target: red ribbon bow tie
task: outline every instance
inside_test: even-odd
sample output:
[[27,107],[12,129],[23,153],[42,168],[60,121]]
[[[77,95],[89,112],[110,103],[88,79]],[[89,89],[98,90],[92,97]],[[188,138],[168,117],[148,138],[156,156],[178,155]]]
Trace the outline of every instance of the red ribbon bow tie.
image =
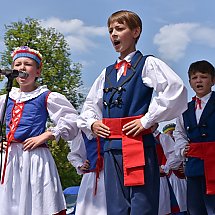
[[198,109],[202,109],[202,103],[201,99],[197,97],[193,97],[193,100],[197,103],[195,105],[195,109],[200,108]]
[[123,60],[121,61],[115,65],[115,69],[118,69],[116,70],[120,69],[123,64],[124,64],[124,67],[123,76],[126,76],[127,68],[130,68],[131,66],[130,62],[125,61],[127,60]]

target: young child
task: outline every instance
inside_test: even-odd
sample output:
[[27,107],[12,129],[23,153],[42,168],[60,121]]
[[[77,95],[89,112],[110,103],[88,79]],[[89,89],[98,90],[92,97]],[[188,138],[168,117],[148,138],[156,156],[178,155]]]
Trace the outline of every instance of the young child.
[[177,118],[176,124],[176,128],[174,132],[174,136],[176,141],[176,154],[183,157],[186,156],[185,173],[187,177],[187,205],[189,213],[190,214],[198,215],[215,214],[215,181],[214,172],[215,138],[214,126],[215,116],[215,94],[212,90],[212,86],[214,85],[215,75],[215,70],[213,65],[205,60],[198,61],[191,64],[188,71],[189,81],[191,87],[197,95],[188,103],[188,109],[183,113],[181,117]]
[[[88,140],[86,136],[83,132],[79,132],[76,138],[69,144],[71,152],[68,155],[68,159],[71,163],[76,169],[78,174],[83,174],[77,199],[75,215],[92,215],[94,214],[99,215],[107,215],[106,202],[104,183],[104,177],[103,162],[99,169],[97,164],[99,160],[98,157],[97,144],[97,139],[95,138]],[[103,160],[103,150],[100,150],[100,155]]]
[[[66,214],[65,203],[60,180],[58,174],[53,158],[47,144],[48,140],[57,140],[61,137],[66,140],[72,140],[77,134],[78,130],[76,124],[77,112],[68,100],[61,94],[54,92],[50,92],[46,86],[37,86],[36,79],[41,76],[42,62],[42,55],[37,51],[26,46],[15,49],[12,55],[13,63],[12,65],[14,70],[25,71],[28,75],[27,79],[19,77],[15,78],[19,84],[19,88],[12,88],[7,104],[6,115],[6,124],[7,144],[1,180],[0,202],[1,202],[0,215],[25,215],[42,214],[40,215]],[[46,124],[48,115],[55,126],[47,129]],[[0,108],[1,114],[5,99],[5,95],[0,96]]]
[[163,128],[163,130],[162,128],[163,133],[168,135],[174,140],[173,132],[174,132],[176,124],[174,123],[168,123],[170,124],[166,124]]
[[174,154],[173,141],[170,136],[160,132],[157,128],[159,127],[158,123],[154,123],[156,124],[151,127],[151,129],[156,140],[156,150],[157,154],[160,173],[160,185],[159,204],[159,208],[158,215],[162,215],[173,214],[180,211],[176,198],[171,185],[169,181],[169,177],[168,177],[171,172],[169,158],[171,158],[171,155]]
[[[108,28],[111,41],[115,50],[119,55],[118,61],[104,69],[93,85],[86,99],[81,115],[77,121],[78,127],[84,131],[90,140],[95,135],[105,138],[104,152],[105,174],[105,183],[107,206],[107,215],[147,214],[154,215],[158,213],[159,186],[159,171],[157,161],[154,138],[150,128],[153,125],[158,122],[172,119],[178,115],[186,109],[186,90],[181,79],[162,61],[152,56],[143,56],[140,51],[136,51],[136,44],[140,36],[142,29],[142,22],[138,15],[133,12],[124,10],[113,13],[108,20]],[[153,89],[157,92],[157,96],[151,101]]]
[[[176,156],[174,150],[173,156],[170,157],[169,161],[171,168],[175,167],[175,169],[170,169],[169,174],[169,180],[170,182],[176,197],[180,209],[180,213],[177,213],[177,215],[183,215],[187,214],[187,195],[186,197],[187,189],[187,183],[186,178],[184,172],[184,168],[183,161],[181,161],[180,157]],[[174,138],[173,133],[175,129],[176,124],[174,123],[168,123],[170,124],[166,124],[163,128],[163,133],[170,136],[173,140],[173,146],[172,144],[173,151],[175,146],[174,142]]]

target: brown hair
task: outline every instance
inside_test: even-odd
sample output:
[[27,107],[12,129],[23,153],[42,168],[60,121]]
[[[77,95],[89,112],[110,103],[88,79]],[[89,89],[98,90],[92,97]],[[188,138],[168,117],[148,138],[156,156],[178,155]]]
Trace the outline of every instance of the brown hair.
[[[128,26],[130,30],[132,30],[139,27],[140,29],[140,33],[141,35],[142,30],[142,22],[139,16],[135,13],[131,11],[123,10],[121,10],[114,13],[109,17],[107,22],[107,26],[110,27],[110,24],[114,22],[118,22],[118,23],[122,24],[126,23]],[[137,42],[140,36],[140,34],[136,40]]]
[[205,60],[200,60],[202,61],[197,61],[192,63],[189,68],[188,71],[188,75],[190,79],[191,75],[196,74],[194,73],[200,72],[204,74],[206,73],[211,75],[212,79],[215,77],[215,69],[213,65],[207,61]]

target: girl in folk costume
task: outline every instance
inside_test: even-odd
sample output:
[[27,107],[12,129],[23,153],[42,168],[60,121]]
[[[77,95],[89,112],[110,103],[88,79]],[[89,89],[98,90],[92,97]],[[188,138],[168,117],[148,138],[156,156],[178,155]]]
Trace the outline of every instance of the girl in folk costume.
[[[57,170],[52,156],[47,144],[48,140],[57,140],[61,137],[65,140],[72,140],[77,134],[78,130],[76,126],[77,112],[69,101],[62,95],[56,92],[52,92],[45,86],[38,86],[36,83],[37,78],[40,77],[42,66],[42,55],[37,51],[25,46],[17,48],[12,54],[13,64],[13,70],[23,71],[29,74],[27,78],[16,77],[16,79],[19,84],[19,88],[12,88],[7,104],[6,115],[6,133],[7,137],[4,162],[0,188],[0,200],[1,204],[0,211],[1,215],[40,215],[66,214],[66,207],[61,185]],[[46,124],[48,115],[55,126],[46,130]],[[1,112],[3,107],[5,99],[5,95],[0,96],[0,106]]]
[[[177,201],[179,205],[180,211],[180,213],[177,213],[183,215],[187,214],[187,193],[186,195],[187,189],[187,181],[184,172],[184,168],[183,161],[179,162],[180,166],[175,169],[170,170],[169,176],[169,180],[171,184],[176,197]],[[173,132],[174,132],[176,124],[174,123],[169,123],[163,127],[163,133],[168,135],[174,140]],[[174,149],[174,153],[173,155],[169,160],[169,161],[171,164],[172,167],[173,165],[178,159],[181,160],[179,157],[177,157]],[[172,147],[175,147],[175,143],[174,146]]]
[[[176,214],[176,213],[180,212],[180,209],[171,185],[169,179],[170,170],[170,166],[172,166],[171,161],[171,156],[175,156],[174,155],[173,141],[171,137],[158,131],[157,129],[158,127],[158,123],[154,124],[151,129],[156,140],[156,149],[158,160],[159,167],[160,171],[160,189],[159,204],[159,208],[158,215]],[[176,161],[177,165],[180,165],[181,161]]]
[[78,174],[83,174],[83,175],[78,195],[77,199],[76,210],[75,215],[90,215],[94,214],[99,215],[107,215],[106,202],[105,194],[104,177],[103,163],[100,162],[103,161],[103,142],[102,140],[99,146],[96,138],[89,140],[83,132],[79,132],[76,138],[69,144],[71,152],[68,155],[68,159],[71,163],[76,169]]

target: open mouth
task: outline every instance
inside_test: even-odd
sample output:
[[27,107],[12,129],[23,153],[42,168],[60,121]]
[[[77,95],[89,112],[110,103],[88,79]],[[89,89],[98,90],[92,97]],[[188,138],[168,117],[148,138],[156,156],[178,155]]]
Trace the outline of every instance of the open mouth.
[[197,90],[198,89],[202,89],[204,87],[201,85],[196,85]]
[[115,40],[113,43],[115,47],[116,46],[120,44],[120,41],[119,40]]

